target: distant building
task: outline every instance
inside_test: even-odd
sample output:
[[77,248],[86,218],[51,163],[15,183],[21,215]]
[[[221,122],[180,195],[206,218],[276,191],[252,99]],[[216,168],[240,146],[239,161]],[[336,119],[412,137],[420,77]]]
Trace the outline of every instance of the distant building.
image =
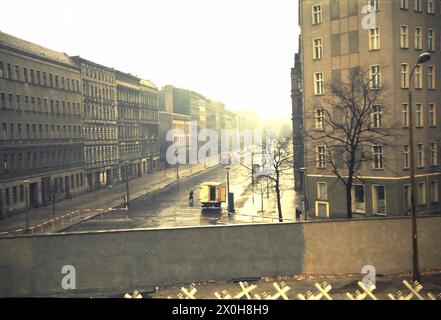
[[73,60],[65,54],[51,50],[0,32],[0,157],[1,161],[0,172],[0,215],[30,207],[36,207],[50,203],[53,195],[61,199],[84,191],[83,120],[81,77],[80,70]]

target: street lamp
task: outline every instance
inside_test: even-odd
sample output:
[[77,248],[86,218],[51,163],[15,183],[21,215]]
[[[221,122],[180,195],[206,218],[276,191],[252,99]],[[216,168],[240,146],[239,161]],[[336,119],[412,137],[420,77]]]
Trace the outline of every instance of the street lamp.
[[417,66],[425,63],[431,60],[431,53],[422,53],[418,58],[417,62],[414,66],[410,75],[409,80],[408,108],[409,120],[409,131],[410,175],[410,189],[411,187],[410,196],[411,207],[412,229],[412,236],[413,258],[413,281],[420,281],[420,276],[418,256],[417,229],[416,204],[415,198],[416,190],[415,167],[415,158],[414,139],[413,116],[413,106],[412,83],[412,78],[414,74],[415,70]]
[[306,184],[307,186],[307,181],[306,177],[307,169],[306,167],[298,168],[300,169],[298,170],[302,172],[303,186],[303,192],[304,210],[305,216],[304,220],[307,221],[308,211],[307,193]]

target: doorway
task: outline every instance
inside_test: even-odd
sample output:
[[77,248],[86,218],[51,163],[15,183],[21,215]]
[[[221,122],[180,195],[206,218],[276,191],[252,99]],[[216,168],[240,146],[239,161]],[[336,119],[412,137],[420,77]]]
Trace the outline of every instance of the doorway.
[[39,204],[38,201],[38,187],[37,183],[33,183],[29,184],[29,201],[30,207],[35,208],[37,208]]

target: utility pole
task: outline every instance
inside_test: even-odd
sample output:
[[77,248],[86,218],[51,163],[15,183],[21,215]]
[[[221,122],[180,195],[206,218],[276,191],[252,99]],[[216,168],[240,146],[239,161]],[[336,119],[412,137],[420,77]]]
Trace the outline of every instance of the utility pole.
[[129,190],[129,165],[127,162],[125,168],[127,169],[125,170],[126,176],[126,206],[128,210],[129,208],[130,195]]

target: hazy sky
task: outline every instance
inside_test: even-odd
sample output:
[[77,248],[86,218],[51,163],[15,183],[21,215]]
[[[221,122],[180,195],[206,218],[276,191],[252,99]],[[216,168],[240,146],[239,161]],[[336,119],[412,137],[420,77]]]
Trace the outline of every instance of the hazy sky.
[[291,0],[117,0],[70,0],[2,0],[0,30],[32,42],[72,55],[78,55],[102,64],[151,80],[159,87],[168,84],[194,90],[210,98],[224,102],[229,109],[253,109],[265,116],[290,115],[291,102],[290,95],[290,71],[297,46],[297,0]]

